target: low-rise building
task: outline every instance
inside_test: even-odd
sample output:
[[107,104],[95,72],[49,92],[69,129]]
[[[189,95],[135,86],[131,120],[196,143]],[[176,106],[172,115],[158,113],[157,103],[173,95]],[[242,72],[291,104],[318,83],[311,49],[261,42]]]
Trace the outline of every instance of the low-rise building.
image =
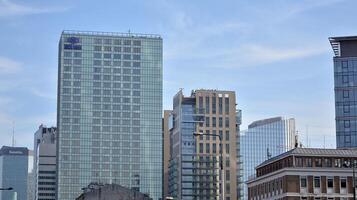
[[357,154],[357,150],[330,149],[300,148],[296,148],[285,153],[281,154],[266,161],[256,167],[256,177],[248,181],[248,200],[264,199],[295,200],[306,199],[337,200],[352,199],[354,194],[353,191],[353,164],[356,168]]
[[152,198],[150,198],[148,194],[144,194],[134,189],[130,189],[119,185],[117,184],[110,184],[90,183],[87,188],[83,188],[83,192],[80,196],[75,199],[78,200],[130,200],[152,200]]

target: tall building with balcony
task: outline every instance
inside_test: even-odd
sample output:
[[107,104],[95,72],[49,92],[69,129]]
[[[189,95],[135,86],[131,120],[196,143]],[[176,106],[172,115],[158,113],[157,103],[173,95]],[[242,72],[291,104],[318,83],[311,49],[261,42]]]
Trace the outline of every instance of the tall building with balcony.
[[333,37],[329,38],[334,54],[333,63],[334,61],[334,79],[335,93],[336,137],[337,148],[357,148],[357,101],[355,97],[357,97],[357,36],[349,36],[347,37]]
[[37,130],[34,135],[34,151],[33,173],[33,177],[34,195],[32,199],[37,200],[45,199],[48,200],[55,200],[56,188],[56,131],[57,131],[56,127],[47,127],[41,124]]
[[167,118],[169,123],[168,127],[170,132],[170,143],[169,182],[168,192],[170,197],[184,200],[199,199],[237,199],[237,171],[239,171],[237,164],[236,146],[237,128],[237,116],[235,92],[231,91],[207,90],[202,89],[193,91],[189,97],[184,96],[181,89],[173,98],[173,110]]
[[158,35],[126,33],[88,32],[78,31],[64,31],[61,36],[59,44],[59,55],[57,121],[57,199],[66,200],[75,198],[81,193],[81,189],[93,181],[103,184],[117,184],[148,194],[155,200],[162,198],[162,60],[162,38]]
[[354,199],[353,174],[354,170],[352,166],[357,164],[357,150],[353,149],[326,149],[304,148],[296,148],[267,160],[256,167],[256,177],[251,179],[247,182],[248,186],[248,200],[263,199],[299,200],[310,200],[314,199],[327,200],[341,200]]
[[264,161],[274,156],[278,155],[294,148],[296,141],[295,121],[293,118],[287,119],[280,117],[275,117],[256,121],[250,124],[247,130],[241,132],[240,139],[240,144],[241,156],[243,172],[243,185],[244,191],[243,191],[245,199],[247,199],[247,185],[244,183],[250,178],[255,176],[255,167]]
[[0,200],[13,200],[11,199],[26,200],[27,198],[27,190],[28,168],[28,149],[24,147],[15,147],[3,146],[0,150],[0,188],[12,188],[12,190],[0,190]]

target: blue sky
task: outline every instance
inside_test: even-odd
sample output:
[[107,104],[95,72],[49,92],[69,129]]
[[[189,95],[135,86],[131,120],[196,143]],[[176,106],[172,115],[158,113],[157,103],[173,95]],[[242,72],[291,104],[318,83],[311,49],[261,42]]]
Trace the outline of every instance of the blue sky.
[[192,89],[205,88],[232,90],[236,91],[238,108],[243,110],[243,130],[252,121],[275,116],[295,117],[301,140],[306,145],[308,131],[309,146],[318,147],[335,147],[334,103],[332,51],[327,38],[330,36],[357,35],[356,14],[357,1],[337,0],[279,0],[261,1],[227,0],[223,1],[197,0],[185,0],[177,1],[161,0],[141,1],[137,0],[89,1],[82,0],[72,1],[20,1],[0,0],[0,145],[11,145],[12,123],[15,124],[16,145],[33,148],[33,134],[41,123],[51,126],[56,124],[57,51],[59,37],[62,30],[85,30],[119,32],[156,33],[162,35],[164,42],[164,109],[171,108],[172,97],[180,88],[184,88],[187,96]]

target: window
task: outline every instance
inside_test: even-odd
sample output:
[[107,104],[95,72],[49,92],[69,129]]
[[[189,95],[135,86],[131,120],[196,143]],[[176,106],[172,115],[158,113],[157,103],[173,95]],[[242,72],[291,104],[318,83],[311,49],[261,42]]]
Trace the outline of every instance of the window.
[[140,46],[141,45],[141,41],[139,40],[134,40],[133,43],[134,46]]
[[227,117],[225,117],[225,127],[229,127],[229,118]]
[[348,90],[344,90],[343,93],[343,98],[349,98],[349,91]]
[[342,188],[346,189],[347,187],[347,178],[346,177],[342,177],[340,178],[340,182],[341,188]]
[[111,59],[111,54],[109,53],[105,53],[104,56],[105,59]]
[[202,153],[203,153],[203,143],[200,143],[199,146],[199,152]]
[[314,177],[314,187],[316,188],[320,188],[320,177]]
[[344,128],[350,128],[350,120],[344,120]]
[[322,167],[322,162],[321,158],[315,158],[315,167]]
[[216,117],[212,117],[212,126],[215,127],[216,127]]
[[208,130],[206,130],[206,140],[210,140],[210,131]]
[[216,97],[212,97],[212,113],[215,114],[216,114]]
[[94,51],[102,51],[102,47],[100,46],[94,46]]
[[223,125],[223,121],[222,117],[219,117],[219,127],[222,127]]
[[300,187],[305,188],[307,187],[307,178],[305,177],[300,177]]
[[104,51],[111,51],[112,50],[111,46],[104,46]]
[[333,178],[332,177],[328,177],[327,180],[327,187],[329,188],[333,188]]
[[226,170],[226,178],[225,176],[226,180],[224,181],[230,181],[230,171],[228,170]]
[[306,167],[312,167],[312,159],[310,158],[306,158]]
[[225,97],[225,114],[229,114],[229,98],[227,97]]
[[303,158],[297,157],[296,158],[296,167],[303,167]]
[[139,48],[133,48],[133,52],[136,53],[141,53],[141,49]]
[[229,131],[226,131],[225,134],[225,140],[228,141],[229,141]]
[[337,158],[335,160],[335,167],[340,168],[341,166],[341,159]]
[[226,161],[226,167],[230,167],[230,160],[228,158]]
[[327,167],[332,167],[332,162],[331,158],[325,158],[324,161],[324,166]]
[[222,114],[223,105],[223,101],[222,97],[219,97],[219,114]]
[[229,144],[226,144],[225,146],[225,150],[226,154],[229,154],[230,152],[230,148]]
[[343,83],[348,83],[349,82],[349,78],[348,75],[343,75],[342,80],[343,78]]
[[206,127],[209,127],[210,125],[210,118],[208,117],[205,118],[205,123]]
[[78,57],[76,58],[81,57],[82,57],[82,53],[80,52],[74,52],[74,57]]
[[210,152],[210,144],[208,143],[206,143],[206,153],[209,154]]
[[206,111],[204,112],[209,113],[210,112],[209,109],[210,104],[209,97],[206,97],[205,99],[205,103]]
[[139,55],[133,55],[133,60],[140,60],[141,58],[141,56]]
[[350,111],[350,106],[348,105],[343,105],[343,112],[345,113],[349,113]]

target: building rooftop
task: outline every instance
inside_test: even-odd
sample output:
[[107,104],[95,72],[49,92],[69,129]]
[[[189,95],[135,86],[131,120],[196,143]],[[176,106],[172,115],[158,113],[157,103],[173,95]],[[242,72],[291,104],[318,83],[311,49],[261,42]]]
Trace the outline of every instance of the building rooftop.
[[248,124],[248,128],[253,128],[259,126],[261,126],[272,123],[283,120],[283,118],[281,117],[273,117],[275,118],[271,118],[260,120],[259,120],[252,122],[249,126]]
[[334,53],[336,57],[340,57],[341,55],[341,42],[352,41],[357,41],[357,36],[341,36],[339,37],[329,37],[329,40]]
[[5,155],[26,155],[26,157],[29,153],[29,150],[25,147],[14,147],[6,146],[2,146],[2,148],[0,150],[0,156]]
[[356,157],[357,159],[357,149],[330,149],[310,148],[300,148],[298,147],[279,155],[269,159],[265,161],[256,167],[256,168],[260,168],[261,167],[279,160],[289,156],[306,156],[327,157]]
[[147,34],[135,33],[131,33],[129,30],[127,33],[113,32],[109,32],[91,31],[87,31],[69,30],[63,30],[62,35],[66,34],[69,35],[80,35],[99,36],[111,36],[116,37],[114,36],[123,37],[134,38],[132,37],[139,38],[149,38],[158,39],[162,39],[160,35],[156,34]]

